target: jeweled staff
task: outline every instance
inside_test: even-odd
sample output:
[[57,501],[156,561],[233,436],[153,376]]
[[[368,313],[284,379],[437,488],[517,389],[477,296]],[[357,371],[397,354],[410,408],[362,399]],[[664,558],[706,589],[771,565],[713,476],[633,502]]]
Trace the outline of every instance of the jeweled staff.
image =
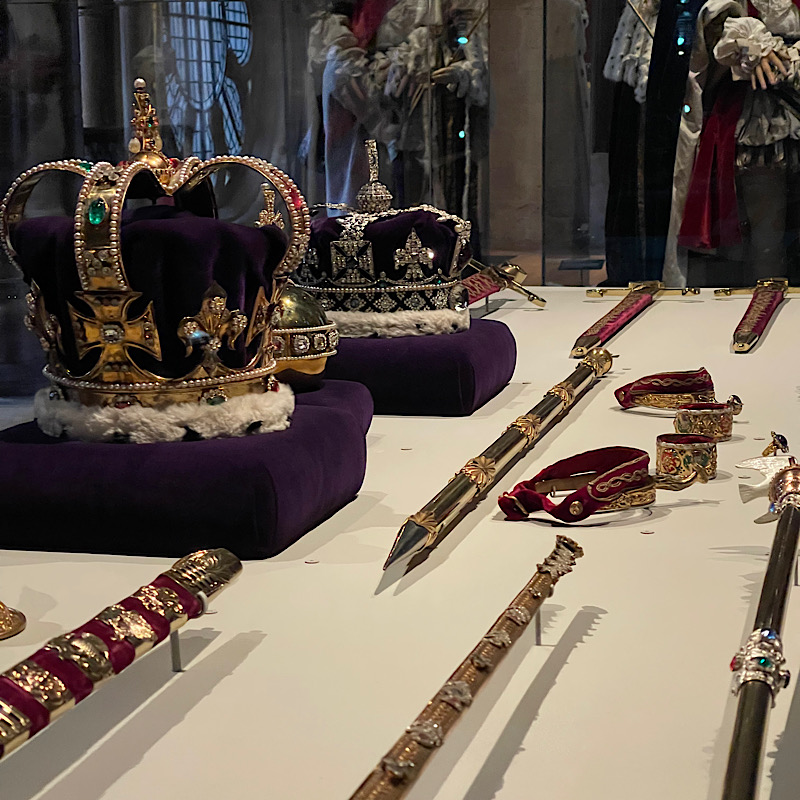
[[427,548],[432,548],[470,510],[470,506],[485,495],[518,457],[531,448],[540,437],[567,412],[577,399],[611,368],[613,356],[601,347],[590,351],[575,370],[563,381],[552,387],[538,404],[510,424],[503,433],[478,456],[470,460],[448,483],[442,490],[419,511],[407,519],[398,534],[384,566],[384,570],[396,562],[409,558]]
[[755,287],[747,288],[723,288],[713,291],[716,298],[745,294],[752,294],[752,298],[744,315],[734,331],[732,348],[735,353],[745,353],[751,350],[763,334],[768,324],[787,294],[800,293],[800,287],[790,287],[786,278],[766,278],[758,281]]
[[599,297],[624,295],[623,299],[610,311],[580,335],[573,346],[570,356],[576,358],[585,356],[589,350],[605,344],[635,317],[643,311],[659,297],[671,295],[689,296],[699,294],[699,289],[695,288],[669,289],[660,281],[631,282],[627,289],[600,288],[590,289],[586,292],[587,297]]
[[350,800],[397,800],[406,794],[435,750],[444,742],[445,737],[516,641],[521,637],[530,622],[559,579],[570,572],[583,551],[577,543],[565,536],[557,536],[555,548],[538,568],[535,574],[458,667],[352,796]]
[[90,695],[101,683],[117,674],[188,621],[205,613],[208,602],[228,586],[241,573],[242,565],[238,558],[224,548],[196,552],[179,560],[169,569],[128,597],[102,611],[81,627],[52,639],[29,657],[0,674],[0,758],[8,754],[51,723],[56,718]]
[[754,629],[743,646],[734,657],[730,665],[734,675],[732,691],[738,695],[738,706],[722,796],[723,800],[752,800],[757,795],[765,735],[769,713],[779,691],[789,683],[780,636],[790,589],[800,533],[800,466],[792,465],[782,469],[773,477],[770,487],[770,512],[779,516],[775,535],[756,613]]

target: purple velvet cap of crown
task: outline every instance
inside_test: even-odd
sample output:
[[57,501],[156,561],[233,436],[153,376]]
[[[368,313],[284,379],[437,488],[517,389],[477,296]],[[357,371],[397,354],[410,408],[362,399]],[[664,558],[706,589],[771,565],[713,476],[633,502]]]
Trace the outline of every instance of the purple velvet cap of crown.
[[[177,333],[181,319],[198,314],[205,293],[215,281],[227,292],[227,307],[250,315],[261,286],[271,296],[272,276],[286,249],[286,235],[274,226],[255,228],[204,217],[166,205],[152,205],[125,214],[121,231],[121,247],[127,277],[132,290],[143,294],[131,305],[131,316],[137,316],[152,302],[162,353],[162,361],[134,348],[131,353],[140,366],[164,377],[180,377],[190,372],[203,358],[197,347],[190,356]],[[85,314],[89,309],[74,295],[81,290],[74,255],[74,220],[70,217],[40,217],[22,221],[14,231],[13,242],[26,282],[35,281],[40,288],[47,310],[58,318],[64,351],[62,362],[74,374],[84,374],[98,358],[94,351],[79,360],[67,304]],[[229,367],[243,368],[255,353],[256,341],[246,348],[244,336],[239,336],[232,349],[222,348],[219,355]]]
[[[457,232],[456,227],[462,224],[467,231],[469,227],[453,218],[442,218],[438,212],[422,208],[414,208],[401,212],[372,217],[363,230],[360,240],[369,244],[374,273],[360,275],[364,283],[349,285],[363,302],[359,309],[347,304],[352,295],[329,294],[325,299],[325,309],[337,311],[383,311],[387,309],[375,304],[381,295],[381,290],[391,294],[393,286],[425,284],[425,290],[435,290],[438,284],[455,282],[471,256],[469,244],[463,244],[464,230]],[[341,286],[335,273],[332,251],[336,249],[344,234],[343,222],[349,217],[321,217],[312,221],[309,253],[297,274],[298,283],[311,292]],[[407,248],[412,233],[416,234],[424,248],[434,255],[431,263],[419,263],[424,278],[416,280],[406,279],[407,267],[396,263],[394,254]],[[435,308],[432,302],[426,299],[426,308]],[[366,293],[360,289],[378,290]],[[458,257],[453,260],[458,248]],[[399,296],[392,294],[394,300]]]

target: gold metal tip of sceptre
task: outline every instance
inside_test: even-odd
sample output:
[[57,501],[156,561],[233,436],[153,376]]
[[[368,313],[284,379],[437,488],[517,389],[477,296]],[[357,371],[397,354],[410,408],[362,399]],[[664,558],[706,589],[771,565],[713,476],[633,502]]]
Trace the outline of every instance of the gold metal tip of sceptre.
[[23,613],[0,602],[0,640],[8,639],[22,632],[26,626],[26,619]]

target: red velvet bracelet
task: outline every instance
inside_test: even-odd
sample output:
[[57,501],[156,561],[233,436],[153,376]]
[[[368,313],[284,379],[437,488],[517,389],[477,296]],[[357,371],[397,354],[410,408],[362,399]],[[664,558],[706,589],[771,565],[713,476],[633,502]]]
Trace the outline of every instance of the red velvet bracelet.
[[[655,498],[655,482],[649,473],[649,454],[637,448],[615,446],[585,452],[558,462],[544,469],[530,480],[519,483],[511,492],[503,494],[497,502],[509,520],[524,520],[531,512],[543,510],[563,522],[579,522],[598,512],[612,511],[635,506],[649,505]],[[553,491],[575,489],[559,503],[553,502],[547,495]]]
[[639,406],[672,409],[684,404],[698,402],[715,402],[714,384],[711,376],[705,368],[691,371],[660,373],[646,376],[615,390],[615,397],[622,408],[627,409]]

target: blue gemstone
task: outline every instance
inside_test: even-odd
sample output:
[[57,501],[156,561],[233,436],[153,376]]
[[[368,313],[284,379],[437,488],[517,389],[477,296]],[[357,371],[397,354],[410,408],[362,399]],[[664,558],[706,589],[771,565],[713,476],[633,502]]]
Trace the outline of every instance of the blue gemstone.
[[766,639],[771,641],[777,639],[777,635],[774,630],[768,629],[763,629],[761,632],[762,638]]
[[191,332],[187,337],[189,343],[194,346],[201,346],[209,341],[211,337],[209,333],[203,330],[198,329],[198,330]]

